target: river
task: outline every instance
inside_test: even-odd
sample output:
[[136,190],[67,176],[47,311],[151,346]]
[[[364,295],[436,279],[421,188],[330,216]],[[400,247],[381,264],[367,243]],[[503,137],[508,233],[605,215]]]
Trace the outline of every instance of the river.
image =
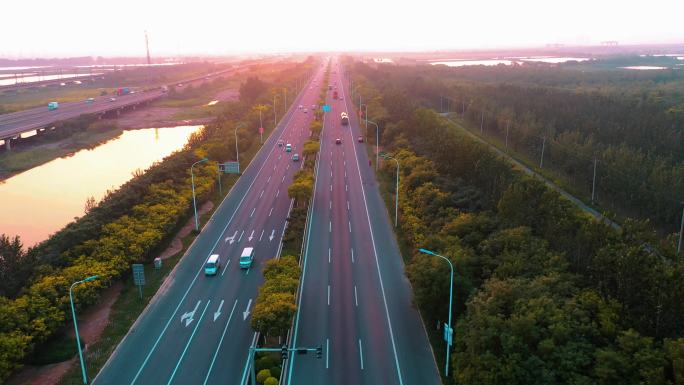
[[14,176],[0,183],[0,232],[11,236],[19,235],[25,247],[30,247],[42,241],[74,219],[83,215],[86,200],[92,196],[98,201],[105,195],[106,191],[116,189],[132,178],[132,173],[139,169],[144,170],[161,159],[184,146],[192,133],[198,130],[201,126],[177,126],[179,127],[153,128],[124,131],[122,135],[97,147],[78,151],[71,156],[59,158]]

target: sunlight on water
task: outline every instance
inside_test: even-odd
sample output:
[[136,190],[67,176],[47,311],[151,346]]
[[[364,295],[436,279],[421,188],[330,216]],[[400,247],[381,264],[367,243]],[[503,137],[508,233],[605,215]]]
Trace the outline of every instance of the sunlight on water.
[[20,236],[25,246],[31,246],[45,239],[52,233],[60,229],[76,216],[82,216],[85,202],[88,197],[93,196],[99,201],[109,189],[116,189],[131,178],[134,171],[138,169],[143,170],[185,145],[190,134],[197,130],[202,126],[180,126],[155,129],[155,128],[126,131],[119,137],[91,150],[81,150],[69,157],[59,158],[0,182],[0,201],[2,205],[0,220],[0,233]]

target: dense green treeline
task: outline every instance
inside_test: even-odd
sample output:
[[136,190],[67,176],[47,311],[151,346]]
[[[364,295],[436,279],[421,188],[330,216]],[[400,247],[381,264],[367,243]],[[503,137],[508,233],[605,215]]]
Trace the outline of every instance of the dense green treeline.
[[[586,198],[591,196],[593,174],[596,163],[596,201],[603,209],[626,216],[636,216],[650,219],[665,232],[677,230],[681,214],[680,202],[684,194],[684,75],[681,71],[666,71],[655,74],[631,73],[623,71],[582,71],[544,67],[537,68],[515,67],[483,68],[407,67],[385,66],[380,70],[359,63],[353,68],[361,85],[371,79],[381,86],[391,98],[408,93],[421,105],[452,112],[453,118],[465,120],[469,129],[485,136],[493,136],[506,148],[519,154],[533,164],[539,164],[543,154],[543,167],[554,171],[571,191]],[[385,118],[387,114],[370,104],[369,115]],[[387,103],[385,107],[392,117],[397,113],[396,104]],[[362,86],[360,92],[364,98],[373,91]]]
[[259,109],[272,97],[268,91],[304,74],[313,64],[312,60],[264,77],[273,78],[257,97],[228,103],[216,122],[204,127],[191,136],[186,146],[143,172],[138,173],[128,182],[115,191],[111,191],[82,217],[71,223],[37,246],[23,252],[19,238],[0,236],[0,362],[0,380],[4,380],[12,371],[21,366],[22,360],[38,346],[63,327],[69,316],[69,286],[74,282],[92,275],[98,275],[99,279],[75,287],[75,301],[78,309],[97,303],[101,292],[113,282],[130,274],[130,263],[147,263],[168,244],[180,226],[186,222],[192,212],[192,196],[190,178],[190,165],[203,157],[209,157],[211,161],[198,165],[194,170],[195,190],[200,203],[205,201],[217,186],[217,161],[235,159],[234,128],[238,124],[239,144],[242,152],[260,143],[256,132],[259,120]]
[[[384,70],[379,70],[372,83],[366,82],[367,91],[388,114],[384,115],[381,144],[399,160],[401,170],[399,234],[408,256],[407,273],[413,285],[416,301],[427,325],[446,322],[449,293],[449,270],[444,261],[415,252],[419,247],[428,248],[448,257],[455,265],[455,314],[457,321],[451,380],[459,384],[684,384],[684,306],[679,295],[684,287],[684,261],[675,255],[674,241],[662,242],[659,254],[645,244],[659,244],[643,222],[628,221],[620,232],[597,222],[540,182],[522,175],[483,145],[474,141],[432,111],[419,108],[421,101],[408,96],[410,91],[382,81]],[[381,176],[389,182],[394,176],[394,163],[383,164]],[[435,351],[439,354],[444,342],[439,338]],[[391,114],[397,106],[404,106],[401,114]]]

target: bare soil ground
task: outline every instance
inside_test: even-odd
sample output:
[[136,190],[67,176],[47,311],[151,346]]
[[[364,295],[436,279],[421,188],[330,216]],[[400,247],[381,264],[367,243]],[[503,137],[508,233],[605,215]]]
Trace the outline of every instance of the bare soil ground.
[[[97,340],[103,332],[109,321],[109,316],[112,306],[118,297],[123,287],[123,282],[117,282],[105,291],[101,298],[98,306],[94,306],[86,310],[79,319],[79,330],[82,340],[85,342],[87,351],[87,345]],[[52,385],[57,384],[61,377],[69,370],[72,365],[77,364],[77,358],[75,357],[69,360],[59,363],[41,366],[26,366],[10,378],[6,383],[8,385]],[[67,333],[72,336],[74,335],[73,329],[67,327]]]

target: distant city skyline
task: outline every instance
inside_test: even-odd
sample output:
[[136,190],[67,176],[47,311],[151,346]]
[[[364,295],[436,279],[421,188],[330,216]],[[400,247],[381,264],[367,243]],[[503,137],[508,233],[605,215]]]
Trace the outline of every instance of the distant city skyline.
[[330,2],[307,0],[268,3],[258,2],[217,3],[210,0],[196,0],[190,3],[173,0],[162,3],[122,0],[93,8],[92,3],[84,0],[73,0],[35,9],[35,4],[15,1],[2,5],[4,18],[0,26],[0,57],[21,58],[83,56],[145,56],[144,30],[149,31],[151,56],[222,55],[226,54],[322,51],[405,51],[542,47],[548,44],[581,45],[597,45],[606,40],[618,41],[621,45],[684,43],[684,31],[680,19],[684,11],[684,4],[676,0],[655,0],[648,3],[633,1],[603,1],[577,0],[571,3],[542,2],[534,0],[504,1],[485,1],[465,3],[424,0],[407,7],[390,0]]

